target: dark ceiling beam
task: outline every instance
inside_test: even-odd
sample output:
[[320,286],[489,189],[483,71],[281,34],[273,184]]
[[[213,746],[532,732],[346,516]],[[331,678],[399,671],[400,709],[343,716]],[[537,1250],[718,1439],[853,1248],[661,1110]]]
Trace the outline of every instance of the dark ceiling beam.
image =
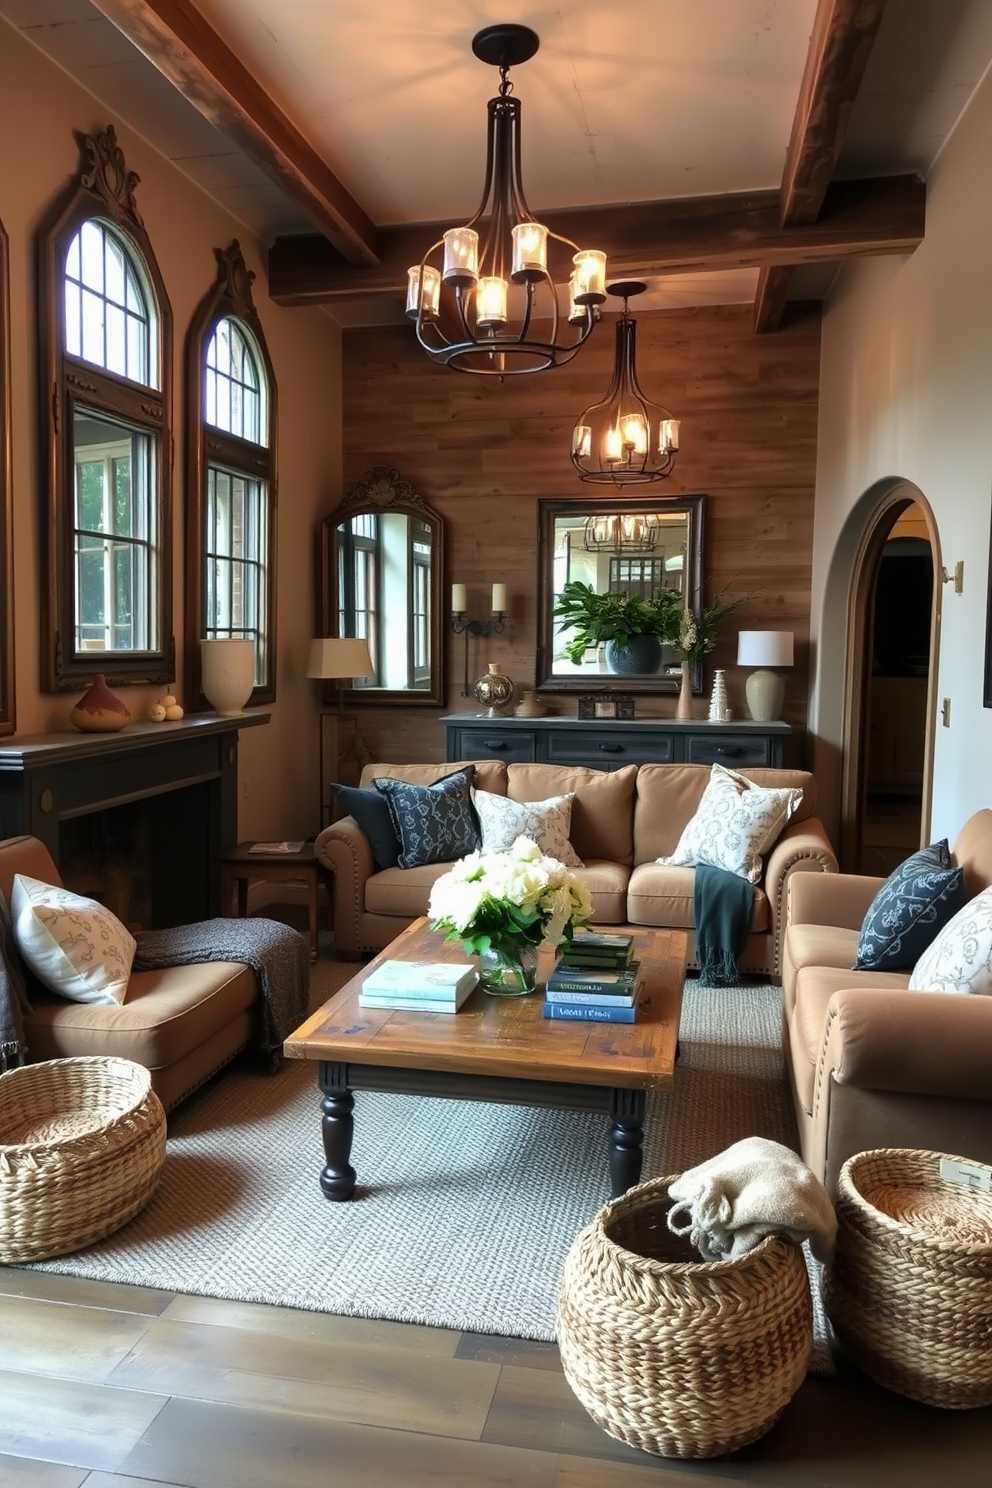
[[92,0],[93,4],[136,46],[200,113],[244,151],[314,223],[348,262],[374,265],[378,260],[378,229],[291,120],[250,73],[238,57],[188,0]]
[[[780,218],[783,226],[807,225],[816,221],[832,178],[887,0],[819,0],[789,143],[780,193]],[[792,266],[769,267],[760,277],[754,304],[755,331],[772,331],[778,328],[786,301]]]
[[[541,220],[575,242],[607,252],[609,280],[677,273],[838,261],[853,256],[911,252],[924,238],[925,188],[915,176],[903,176],[839,183],[829,187],[817,222],[792,228],[781,226],[778,191],[674,199],[669,201],[541,213]],[[268,253],[269,295],[283,305],[329,302],[372,295],[405,295],[407,270],[450,224],[421,224],[380,229],[381,260],[373,267],[349,266],[319,234],[278,238]]]

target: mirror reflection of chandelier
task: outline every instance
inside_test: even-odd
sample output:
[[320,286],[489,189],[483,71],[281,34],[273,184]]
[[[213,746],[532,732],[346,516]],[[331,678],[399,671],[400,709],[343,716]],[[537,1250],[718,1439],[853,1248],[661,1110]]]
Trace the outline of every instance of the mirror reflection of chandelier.
[[[539,48],[539,36],[524,25],[504,24],[486,27],[473,38],[472,50],[479,59],[500,69],[499,96],[489,100],[486,175],[479,211],[463,226],[450,228],[408,272],[406,315],[415,321],[418,341],[434,362],[466,372],[497,376],[540,371],[568,363],[588,338],[605,298],[606,255],[598,250],[580,250],[575,243],[535,221],[524,196],[521,179],[521,107],[507,78],[510,67],[529,60]],[[563,314],[552,273],[569,291],[569,313]]]
[[612,382],[604,400],[587,408],[577,420],[573,433],[571,459],[582,481],[620,486],[653,483],[665,479],[673,469],[679,446],[679,420],[672,418],[667,409],[648,400],[641,390],[637,377],[635,351],[636,322],[629,314],[627,299],[644,291],[647,285],[637,280],[610,285],[606,293],[623,298],[623,309],[616,325],[615,361]]
[[584,524],[583,545],[587,551],[608,551],[618,555],[651,553],[656,549],[661,533],[661,527],[658,516],[650,513],[632,513],[624,514],[591,514]]

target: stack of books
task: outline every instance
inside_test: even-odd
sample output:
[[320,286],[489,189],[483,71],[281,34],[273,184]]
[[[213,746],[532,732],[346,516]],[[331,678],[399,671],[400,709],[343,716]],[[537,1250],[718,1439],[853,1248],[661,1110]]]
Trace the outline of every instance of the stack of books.
[[588,1021],[634,1023],[641,986],[639,963],[632,958],[633,939],[632,935],[586,932],[575,937],[572,944],[547,981],[543,1017],[571,1021]]
[[384,962],[365,979],[359,994],[359,1006],[369,1008],[397,1009],[420,1012],[445,1013],[457,1012],[477,984],[477,967],[467,963],[424,963],[390,960]]

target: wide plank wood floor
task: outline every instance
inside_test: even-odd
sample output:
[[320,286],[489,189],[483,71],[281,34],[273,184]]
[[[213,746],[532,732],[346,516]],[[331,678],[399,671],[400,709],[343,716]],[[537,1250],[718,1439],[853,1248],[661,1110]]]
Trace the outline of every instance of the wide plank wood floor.
[[734,1482],[792,1488],[983,1488],[992,1483],[992,1410],[941,1413],[883,1391],[848,1366],[833,1380],[808,1379],[777,1425],[761,1441],[727,1458],[696,1463],[660,1459],[616,1443],[591,1421],[566,1385],[554,1345],[180,1295],[163,1291],[60,1277],[20,1268],[0,1268],[0,1485],[7,1488],[283,1488],[615,1488],[728,1488]]

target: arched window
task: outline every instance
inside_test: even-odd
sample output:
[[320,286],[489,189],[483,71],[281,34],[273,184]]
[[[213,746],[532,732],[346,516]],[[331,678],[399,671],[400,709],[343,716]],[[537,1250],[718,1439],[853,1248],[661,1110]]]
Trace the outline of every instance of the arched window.
[[163,283],[133,196],[138,178],[127,170],[113,128],[82,139],[83,163],[78,176],[39,234],[41,337],[51,395],[45,398],[48,423],[49,567],[43,662],[48,686],[75,687],[102,670],[118,681],[170,681],[174,675],[174,646],[171,628],[170,400],[171,313]]
[[15,699],[13,661],[13,626],[14,608],[12,552],[11,405],[9,310],[10,306],[8,237],[0,222],[0,581],[3,591],[0,597],[0,735],[12,733],[15,728]]
[[225,250],[216,250],[218,278],[195,312],[187,338],[186,367],[188,506],[186,652],[186,696],[202,704],[199,641],[227,637],[252,639],[255,644],[255,703],[275,698],[274,569],[275,503],[275,381],[261,326],[251,295],[251,278],[236,240]]

